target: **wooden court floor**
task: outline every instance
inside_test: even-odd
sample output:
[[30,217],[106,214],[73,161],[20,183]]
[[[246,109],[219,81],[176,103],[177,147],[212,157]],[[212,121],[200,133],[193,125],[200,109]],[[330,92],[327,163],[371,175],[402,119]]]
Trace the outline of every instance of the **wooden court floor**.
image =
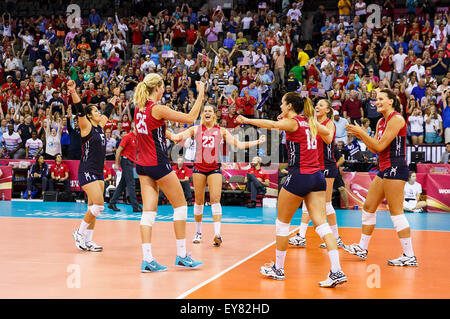
[[[394,230],[377,229],[370,243],[368,259],[363,261],[340,250],[341,265],[349,280],[346,284],[330,289],[319,288],[317,282],[325,279],[330,266],[326,250],[318,248],[320,240],[310,226],[307,233],[307,248],[289,248],[285,267],[286,281],[279,281],[263,278],[259,273],[259,267],[266,263],[275,260],[274,225],[222,224],[223,244],[220,248],[212,247],[213,226],[210,222],[203,225],[203,243],[195,246],[190,242],[195,229],[194,223],[187,223],[187,247],[194,257],[204,262],[204,266],[196,270],[179,269],[173,265],[176,251],[172,222],[156,222],[153,232],[153,254],[160,263],[169,267],[167,272],[142,274],[139,270],[142,256],[141,251],[138,221],[124,221],[98,220],[93,240],[105,247],[103,253],[83,252],[76,249],[71,234],[79,223],[79,219],[25,218],[13,218],[5,217],[0,219],[0,298],[93,298],[97,299],[122,298],[149,298],[226,299],[231,298],[280,299],[321,298],[334,299],[365,298],[369,299],[386,298],[450,298],[450,278],[446,276],[450,257],[445,247],[450,247],[450,233],[442,231],[412,231],[414,249],[419,263],[418,268],[400,268],[388,266],[386,261],[401,255],[401,247]],[[346,244],[359,241],[360,228],[340,228],[340,234]]]

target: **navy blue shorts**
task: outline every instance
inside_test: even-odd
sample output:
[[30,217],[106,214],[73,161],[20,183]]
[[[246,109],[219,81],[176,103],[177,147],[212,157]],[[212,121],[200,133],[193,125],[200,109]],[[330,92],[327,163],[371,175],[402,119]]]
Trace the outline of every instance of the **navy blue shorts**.
[[381,171],[376,175],[379,177],[383,179],[388,179],[401,180],[408,181],[409,177],[409,170],[408,166],[392,166],[394,167],[390,167],[383,171]]
[[283,183],[283,188],[291,193],[300,197],[304,197],[311,192],[325,191],[327,186],[325,178],[323,172],[319,171],[313,174],[300,174],[299,169],[294,169],[290,171],[284,184]]
[[104,179],[103,173],[102,175],[90,173],[91,172],[78,172],[78,179],[80,186],[81,187],[92,182],[97,181],[103,181]]
[[325,178],[336,178],[338,174],[338,170],[337,166],[333,166],[329,165],[331,166],[325,166],[325,169],[323,170],[322,171],[324,175]]
[[136,165],[136,173],[139,175],[147,176],[153,179],[154,180],[158,180],[172,172],[173,170],[170,164],[166,164],[155,166],[141,166],[137,164]]
[[219,169],[215,169],[207,172],[204,172],[200,171],[194,167],[193,172],[194,173],[202,174],[206,176],[207,178],[209,175],[216,174],[222,174],[222,172],[220,168]]

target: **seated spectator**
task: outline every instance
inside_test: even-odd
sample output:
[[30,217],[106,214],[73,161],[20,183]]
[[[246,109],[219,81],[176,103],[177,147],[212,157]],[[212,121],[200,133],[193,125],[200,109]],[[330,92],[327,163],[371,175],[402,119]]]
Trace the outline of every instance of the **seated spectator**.
[[425,143],[442,143],[443,128],[442,121],[442,117],[437,113],[435,105],[430,107],[426,109],[424,118],[425,126]]
[[3,149],[2,156],[3,158],[12,159],[17,159],[22,158],[24,157],[20,150],[21,150],[22,146],[22,140],[19,134],[15,132],[14,131],[14,125],[12,124],[8,124],[8,132],[2,134],[2,143]]
[[411,141],[413,145],[422,144],[423,142],[424,130],[423,126],[424,124],[424,120],[423,118],[421,109],[419,107],[415,107],[412,112],[412,113],[408,118],[408,122],[410,126],[410,131]]
[[246,206],[249,208],[256,208],[256,200],[257,194],[266,194],[266,189],[270,184],[269,178],[267,174],[262,171],[261,166],[261,157],[253,157],[251,165],[252,167],[248,170],[245,178],[244,183],[246,183],[246,190],[251,193],[251,202]]
[[442,153],[440,163],[445,164],[450,164],[450,142],[447,142],[446,145],[446,150]]
[[70,192],[70,191],[69,169],[66,164],[62,163],[62,155],[60,154],[56,154],[55,158],[55,164],[50,167],[49,186],[49,191],[54,191],[54,187],[55,183],[62,184],[63,184],[66,192]]
[[25,158],[28,159],[36,159],[37,156],[41,154],[43,147],[43,142],[38,137],[37,131],[33,130],[31,134],[32,137],[27,140],[25,144],[25,151],[26,153]]
[[423,212],[423,208],[427,205],[426,201],[420,201],[420,197],[422,192],[422,187],[420,183],[416,182],[416,174],[413,170],[410,173],[409,179],[407,183],[405,183],[404,190],[404,200],[403,207],[405,211],[412,212]]
[[47,188],[48,176],[49,171],[48,164],[44,162],[44,155],[39,155],[35,163],[31,167],[29,175],[27,178],[27,189],[22,197],[25,199],[34,198],[38,191],[37,184],[40,183],[42,184],[42,198],[44,198],[45,192]]
[[177,162],[177,164],[173,166],[173,170],[174,170],[182,186],[184,193],[188,206],[192,206],[192,193],[189,180],[191,173],[190,169],[185,165],[183,157],[178,157]]

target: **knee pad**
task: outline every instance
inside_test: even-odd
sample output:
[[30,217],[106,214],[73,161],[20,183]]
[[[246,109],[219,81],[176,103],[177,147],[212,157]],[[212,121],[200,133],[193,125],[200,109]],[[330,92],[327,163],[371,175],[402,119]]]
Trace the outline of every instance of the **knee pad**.
[[335,214],[336,213],[334,207],[333,207],[331,202],[327,202],[326,205],[326,213],[327,217],[329,215]]
[[376,212],[372,213],[369,213],[363,210],[362,211],[362,224],[365,225],[375,225],[376,223]]
[[196,216],[203,215],[203,211],[204,205],[200,205],[194,204],[194,215]]
[[276,223],[276,235],[278,236],[282,236],[284,237],[289,235],[290,224],[284,223],[280,221],[277,218]]
[[174,212],[173,219],[175,221],[185,221],[187,218],[187,206],[179,206],[181,207],[174,208]]
[[324,223],[316,227],[315,232],[319,235],[322,240],[324,236],[328,234],[332,234],[332,231],[328,223]]
[[222,208],[220,203],[215,203],[217,204],[212,204],[211,206],[212,214],[215,215],[221,215],[222,213]]
[[89,206],[88,205],[88,210],[92,212],[93,205]]
[[391,219],[393,223],[394,227],[397,232],[399,232],[404,229],[409,228],[409,223],[404,213],[399,215],[391,216]]
[[92,205],[90,210],[92,215],[96,217],[100,215],[103,211],[104,210],[104,206],[102,205],[94,205],[96,204]]
[[151,226],[154,224],[157,213],[152,211],[143,211],[142,214],[141,218],[140,225],[145,226]]

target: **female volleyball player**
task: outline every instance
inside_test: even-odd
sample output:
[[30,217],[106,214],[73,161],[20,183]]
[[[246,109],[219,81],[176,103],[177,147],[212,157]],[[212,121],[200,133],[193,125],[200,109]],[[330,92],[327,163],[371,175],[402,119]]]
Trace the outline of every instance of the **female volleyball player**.
[[140,182],[143,201],[143,210],[140,225],[143,255],[141,267],[141,272],[165,271],[168,267],[158,264],[152,255],[151,244],[152,229],[157,213],[158,196],[160,187],[174,208],[173,217],[177,248],[176,266],[187,268],[197,268],[202,265],[202,261],[195,261],[186,251],[186,239],[185,233],[187,214],[187,205],[181,185],[170,164],[166,142],[166,127],[165,120],[176,122],[192,124],[198,116],[204,99],[205,84],[201,81],[196,82],[198,96],[191,110],[188,114],[175,111],[166,106],[158,104],[164,92],[164,81],[157,73],[150,73],[135,88],[134,102],[136,106],[135,115],[135,125],[137,136],[138,151],[136,162],[136,169]]
[[376,102],[377,111],[384,116],[377,123],[376,134],[373,138],[366,134],[360,125],[346,125],[349,133],[361,139],[372,152],[379,153],[379,162],[380,172],[371,183],[362,211],[362,234],[359,244],[344,245],[344,250],[365,260],[368,252],[367,248],[376,224],[376,211],[379,204],[386,198],[394,227],[399,237],[403,251],[403,255],[397,259],[389,260],[388,264],[394,266],[417,266],[418,264],[413,250],[409,224],[404,214],[403,209],[404,194],[403,190],[409,175],[409,171],[406,161],[406,123],[400,113],[400,101],[393,91],[389,89],[384,89],[377,93]]
[[213,105],[205,105],[201,117],[201,125],[192,127],[178,134],[172,136],[175,142],[192,137],[196,140],[196,153],[194,163],[193,178],[193,182],[195,194],[194,215],[196,226],[196,233],[192,243],[200,243],[202,238],[202,222],[204,203],[204,198],[206,185],[208,185],[210,197],[211,208],[213,217],[215,236],[213,242],[214,246],[219,247],[222,242],[222,238],[220,234],[222,210],[221,203],[220,205],[222,186],[222,174],[219,162],[219,150],[222,140],[241,149],[252,147],[265,142],[265,135],[261,136],[259,140],[247,142],[241,142],[235,139],[233,135],[223,127],[219,127],[217,123],[216,111]]
[[[317,135],[317,144],[320,168],[324,174],[327,183],[326,194],[326,212],[328,223],[336,239],[338,247],[343,247],[343,243],[339,235],[336,214],[332,204],[332,197],[334,181],[338,173],[338,169],[336,163],[336,159],[334,158],[335,138],[335,125],[333,121],[333,109],[329,100],[322,99],[317,104],[315,109],[318,122],[328,128],[331,133],[327,136],[322,138],[320,135]],[[289,239],[289,244],[299,247],[306,247],[306,242],[305,235],[310,219],[308,213],[308,209],[305,203],[303,203],[302,212],[302,217],[299,232],[293,237]],[[325,245],[323,242],[320,247],[325,249]]]
[[290,222],[294,214],[304,199],[309,209],[309,214],[318,235],[325,241],[331,263],[331,270],[326,280],[319,282],[320,287],[333,287],[348,281],[340,266],[336,240],[326,220],[326,209],[325,198],[326,182],[323,174],[319,166],[316,134],[320,134],[324,139],[330,134],[330,130],[316,121],[312,104],[310,98],[304,98],[296,92],[289,92],[283,96],[281,108],[282,113],[278,121],[255,119],[248,119],[239,115],[238,122],[257,126],[262,128],[275,129],[286,131],[286,136],[289,162],[288,166],[289,174],[279,194],[278,201],[278,214],[276,222],[276,263],[270,266],[264,265],[260,270],[263,275],[279,280],[284,280],[284,264],[288,243]]
[[104,249],[93,242],[92,238],[95,225],[96,217],[100,215],[104,209],[104,187],[103,172],[106,149],[106,140],[103,128],[112,112],[117,98],[120,92],[118,88],[114,90],[114,96],[108,103],[102,116],[95,105],[90,105],[84,109],[80,98],[76,91],[76,83],[72,80],[66,84],[71,94],[74,106],[77,113],[79,126],[81,131],[82,153],[78,171],[78,179],[81,187],[86,193],[88,197],[88,209],[78,229],[72,234],[77,248],[83,250],[99,252]]

